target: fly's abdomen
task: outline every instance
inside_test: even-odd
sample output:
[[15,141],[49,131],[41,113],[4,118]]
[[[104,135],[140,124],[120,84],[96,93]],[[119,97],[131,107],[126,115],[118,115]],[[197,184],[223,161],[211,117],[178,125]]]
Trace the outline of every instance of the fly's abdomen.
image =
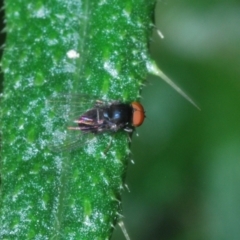
[[104,120],[103,113],[102,109],[97,108],[89,110],[82,115],[80,117],[77,123],[80,130],[87,133],[97,133],[102,131],[102,128],[104,124]]

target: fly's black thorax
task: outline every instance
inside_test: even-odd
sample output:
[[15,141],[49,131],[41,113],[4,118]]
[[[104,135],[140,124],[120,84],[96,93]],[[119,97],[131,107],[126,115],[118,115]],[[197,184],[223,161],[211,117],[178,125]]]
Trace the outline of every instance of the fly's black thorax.
[[102,107],[98,107],[91,109],[86,112],[81,116],[80,117],[78,122],[78,126],[80,130],[86,133],[88,132],[95,133],[99,133],[109,131],[115,132],[121,129],[125,129],[127,127],[131,127],[132,120],[133,114],[133,110],[131,105],[120,103],[112,103],[111,105]]
[[131,124],[133,111],[131,106],[127,104],[117,103],[113,104],[112,103],[109,107],[104,110],[104,119],[108,124],[110,129],[114,131],[116,131],[125,127]]

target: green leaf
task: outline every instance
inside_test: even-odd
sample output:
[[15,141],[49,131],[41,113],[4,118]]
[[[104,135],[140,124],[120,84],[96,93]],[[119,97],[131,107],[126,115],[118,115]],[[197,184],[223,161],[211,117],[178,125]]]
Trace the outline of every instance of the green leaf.
[[8,0],[5,4],[7,27],[7,41],[2,63],[4,74],[4,96],[1,103],[2,161],[2,198],[0,239],[106,239],[110,238],[113,228],[121,213],[121,203],[120,198],[129,157],[129,138],[126,132],[97,135],[88,143],[74,151],[53,151],[48,147],[52,144],[53,136],[63,123],[63,116],[51,112],[45,103],[55,94],[85,94],[97,96],[101,99],[129,102],[139,99],[139,92],[147,74],[146,64],[149,60],[148,53],[148,43],[151,30],[151,17],[153,13],[154,1],[134,0],[71,1],[55,0],[46,2],[32,1]]

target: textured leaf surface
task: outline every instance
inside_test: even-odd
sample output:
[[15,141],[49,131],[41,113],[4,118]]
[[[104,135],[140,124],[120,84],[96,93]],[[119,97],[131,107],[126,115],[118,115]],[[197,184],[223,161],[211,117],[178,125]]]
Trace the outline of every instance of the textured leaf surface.
[[[3,59],[4,83],[4,97],[1,104],[2,160],[2,193],[1,224],[0,235],[2,239],[108,239],[118,218],[121,211],[120,195],[123,188],[123,179],[125,174],[129,152],[129,144],[127,134],[122,132],[113,135],[107,134],[96,136],[82,148],[75,151],[57,151],[53,152],[49,149],[56,129],[60,129],[63,120],[61,116],[50,111],[46,103],[52,96],[61,93],[69,94],[82,93],[98,96],[103,99],[113,99],[130,102],[139,98],[139,91],[147,73],[146,64],[148,60],[148,51],[147,46],[149,37],[154,1],[123,1],[119,0],[91,1],[71,1],[55,0],[44,3],[40,1],[31,1],[9,0],[5,2],[7,25],[7,38],[6,47]],[[105,153],[110,141],[110,149]]]

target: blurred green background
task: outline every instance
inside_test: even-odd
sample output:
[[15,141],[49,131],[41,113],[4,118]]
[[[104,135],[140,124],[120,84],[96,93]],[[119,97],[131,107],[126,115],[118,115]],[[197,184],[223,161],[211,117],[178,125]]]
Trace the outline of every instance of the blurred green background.
[[[143,91],[143,97],[142,102],[145,107],[147,117],[143,126],[138,129],[139,137],[134,137],[132,144],[133,159],[135,164],[129,164],[126,182],[131,192],[125,191],[123,195],[124,223],[132,240],[222,240],[240,240],[240,234],[240,1],[222,0],[213,1],[166,0],[157,2],[155,15],[157,28],[164,34],[165,38],[161,40],[154,31],[151,49],[153,58],[158,62],[158,66],[195,100],[201,108],[201,112],[197,110],[171,88],[162,81],[155,77],[149,77],[147,84]],[[120,240],[124,238],[119,226],[114,234],[113,240]]]

